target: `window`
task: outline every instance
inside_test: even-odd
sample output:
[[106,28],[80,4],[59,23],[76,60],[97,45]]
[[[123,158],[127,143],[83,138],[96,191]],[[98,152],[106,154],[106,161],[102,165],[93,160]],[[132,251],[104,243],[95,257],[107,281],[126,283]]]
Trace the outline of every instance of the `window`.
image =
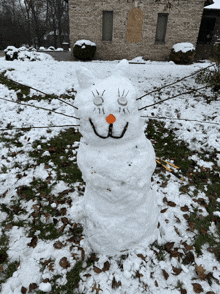
[[113,27],[113,11],[103,11],[103,16],[102,33],[102,40],[105,41],[112,41]]
[[163,43],[164,45],[165,41],[166,32],[168,20],[168,14],[160,13],[158,15],[157,24],[156,37],[155,42],[158,43]]

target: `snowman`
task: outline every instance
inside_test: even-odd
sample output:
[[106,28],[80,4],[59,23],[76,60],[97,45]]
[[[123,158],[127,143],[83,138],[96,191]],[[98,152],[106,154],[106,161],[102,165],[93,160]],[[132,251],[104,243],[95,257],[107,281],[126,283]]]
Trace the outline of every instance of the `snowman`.
[[77,75],[79,87],[75,100],[75,105],[78,109],[75,114],[80,118],[80,132],[82,136],[77,157],[77,163],[86,185],[83,201],[84,221],[84,231],[85,237],[94,252],[110,256],[123,254],[142,246],[146,247],[157,239],[158,233],[158,222],[159,212],[156,193],[151,189],[151,177],[155,167],[155,153],[151,143],[144,135],[144,123],[141,119],[138,111],[136,90],[126,75],[129,65],[125,59],[119,63],[110,77],[94,83],[94,78],[91,72],[85,68],[77,69]]

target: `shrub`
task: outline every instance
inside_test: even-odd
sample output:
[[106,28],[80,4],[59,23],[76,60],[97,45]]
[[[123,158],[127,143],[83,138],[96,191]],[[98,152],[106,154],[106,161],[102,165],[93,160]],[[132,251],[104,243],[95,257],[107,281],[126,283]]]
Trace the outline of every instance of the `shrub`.
[[5,54],[5,59],[9,61],[17,60],[26,61],[38,61],[49,60],[53,60],[53,57],[47,54],[35,52],[32,48],[28,49],[27,48],[23,46],[24,47],[17,48],[13,46],[9,46],[4,50]]
[[95,55],[96,49],[96,44],[88,40],[78,40],[74,45],[73,50],[73,54],[75,58],[84,61],[88,61],[93,59]]
[[172,47],[170,55],[170,60],[176,63],[177,64],[191,64],[193,61],[195,54],[195,47],[190,43],[179,43],[177,44]]
[[13,61],[14,59],[18,59],[18,55],[19,51],[16,47],[12,46],[8,46],[4,51],[5,55],[5,59],[9,61]]

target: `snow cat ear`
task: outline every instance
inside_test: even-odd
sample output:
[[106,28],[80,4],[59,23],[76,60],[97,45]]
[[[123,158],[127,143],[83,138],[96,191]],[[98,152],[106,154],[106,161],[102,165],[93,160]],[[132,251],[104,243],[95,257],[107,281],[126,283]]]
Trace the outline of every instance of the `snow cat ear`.
[[81,68],[76,70],[76,73],[78,81],[80,88],[86,89],[87,88],[88,88],[94,84],[94,77],[91,71],[85,67],[81,67]]
[[117,76],[122,76],[126,77],[128,75],[129,67],[129,63],[126,59],[122,59],[124,60],[120,61],[118,65],[117,65],[112,73],[112,75]]

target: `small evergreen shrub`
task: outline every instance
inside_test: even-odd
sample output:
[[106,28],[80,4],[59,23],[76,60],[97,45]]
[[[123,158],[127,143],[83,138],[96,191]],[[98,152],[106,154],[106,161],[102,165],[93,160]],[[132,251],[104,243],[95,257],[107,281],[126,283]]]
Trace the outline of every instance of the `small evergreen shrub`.
[[96,49],[96,44],[88,40],[78,40],[74,45],[73,50],[73,54],[75,58],[84,61],[88,61],[93,59],[95,55]]
[[193,62],[195,54],[195,47],[190,43],[179,43],[175,45],[172,47],[170,55],[170,60],[176,63],[177,64],[190,64]]
[[53,60],[53,57],[47,54],[41,53],[36,52],[36,49],[32,48],[27,49],[27,48],[23,46],[24,47],[17,48],[13,46],[8,46],[4,51],[5,55],[5,59],[9,61],[17,60],[26,61],[36,61],[49,60]]
[[5,59],[9,61],[14,61],[12,60],[18,59],[18,52],[19,52],[18,48],[17,48],[13,46],[8,46],[4,51],[5,55]]

